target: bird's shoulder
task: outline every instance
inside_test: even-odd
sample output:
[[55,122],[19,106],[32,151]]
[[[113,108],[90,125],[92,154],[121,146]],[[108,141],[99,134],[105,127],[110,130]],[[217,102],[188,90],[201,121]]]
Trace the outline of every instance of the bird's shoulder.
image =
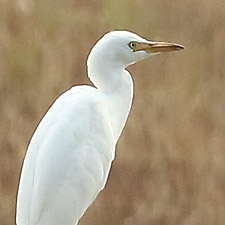
[[104,96],[96,89],[90,86],[78,86],[72,88],[64,93],[55,101],[41,121],[35,132],[30,144],[32,145],[37,143],[43,145],[43,140],[48,139],[48,146],[51,139],[59,141],[66,138],[65,133],[67,137],[76,137],[76,142],[81,143],[86,140],[87,135],[91,141],[91,139],[106,138],[112,137],[111,121],[110,114],[107,107],[105,103]]
[[75,114],[76,112],[80,113],[82,110],[87,113],[91,110],[93,114],[95,109],[101,108],[102,111],[105,106],[105,101],[104,96],[100,91],[95,88],[91,86],[85,85],[81,85],[83,86],[77,86],[73,87],[69,90],[62,94],[55,102],[51,108],[59,112],[65,112]]

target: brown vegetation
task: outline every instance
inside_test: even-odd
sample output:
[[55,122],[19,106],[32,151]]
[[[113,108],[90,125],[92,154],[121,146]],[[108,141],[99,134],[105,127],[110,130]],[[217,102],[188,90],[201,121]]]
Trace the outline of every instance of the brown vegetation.
[[177,42],[187,47],[185,51],[156,56],[129,68],[135,83],[135,98],[131,114],[117,148],[117,154],[107,186],[81,220],[80,225],[100,224],[147,225],[223,225],[225,220],[225,86],[225,49],[224,45],[225,29],[225,4],[221,1],[202,0],[198,1],[190,0],[172,1],[162,0],[119,1],[113,0],[104,1],[90,0],[44,0],[1,0],[0,5],[0,143],[1,148],[0,169],[0,225],[15,224],[15,208],[17,188],[22,164],[28,142],[39,121],[53,101],[63,92],[76,84],[90,83],[86,75],[86,60],[90,48],[103,33],[115,29],[128,29],[150,39]]

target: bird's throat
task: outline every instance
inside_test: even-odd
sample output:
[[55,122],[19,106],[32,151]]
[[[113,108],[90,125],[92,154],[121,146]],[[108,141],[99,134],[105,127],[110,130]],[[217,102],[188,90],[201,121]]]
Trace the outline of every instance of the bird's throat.
[[110,89],[106,90],[103,91],[105,96],[106,96],[107,100],[108,107],[110,111],[110,115],[111,119],[113,133],[116,141],[118,140],[121,134],[126,122],[131,108],[133,97],[133,82],[131,76],[128,71],[124,70],[122,70],[119,75],[119,77],[117,73],[113,78],[111,77],[110,79],[112,86],[110,86]]

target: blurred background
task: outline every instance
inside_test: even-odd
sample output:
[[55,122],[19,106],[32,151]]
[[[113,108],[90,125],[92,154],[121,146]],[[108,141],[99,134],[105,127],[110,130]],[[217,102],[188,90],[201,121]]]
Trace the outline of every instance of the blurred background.
[[49,107],[60,94],[75,84],[91,84],[86,75],[86,59],[91,48],[104,33],[116,29],[130,30],[150,40],[170,41],[184,45],[186,50],[153,57],[127,69],[132,73],[135,84],[135,97],[131,113],[122,136],[119,140],[116,157],[106,188],[88,210],[80,222],[80,225],[114,224],[129,225],[201,225],[223,225],[225,220],[225,72],[225,49],[224,45],[225,29],[225,3],[220,0],[182,0],[178,1],[172,0],[126,0],[122,1],[110,0],[105,1],[101,0],[0,0],[0,152],[0,220],[1,225],[15,224],[15,208],[18,183],[22,164],[29,141],[38,123]]

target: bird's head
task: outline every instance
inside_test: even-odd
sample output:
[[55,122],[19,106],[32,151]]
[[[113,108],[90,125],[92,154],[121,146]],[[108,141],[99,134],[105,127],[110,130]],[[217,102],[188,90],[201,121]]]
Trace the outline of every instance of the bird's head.
[[95,86],[101,89],[108,89],[112,87],[112,83],[114,83],[117,78],[115,75],[121,73],[127,66],[144,59],[151,55],[166,52],[179,50],[184,48],[183,46],[176,44],[167,42],[163,42],[149,41],[141,37],[136,34],[126,31],[114,31],[106,34],[100,39],[92,49],[89,55],[87,63],[88,69],[88,76]]
[[91,51],[89,56],[88,63],[89,64],[91,60],[100,60],[104,64],[115,66],[120,66],[124,68],[136,62],[146,58],[149,56],[156,54],[184,49],[182,45],[166,42],[149,41],[141,37],[136,34],[126,31],[113,31],[104,35],[96,44]]

